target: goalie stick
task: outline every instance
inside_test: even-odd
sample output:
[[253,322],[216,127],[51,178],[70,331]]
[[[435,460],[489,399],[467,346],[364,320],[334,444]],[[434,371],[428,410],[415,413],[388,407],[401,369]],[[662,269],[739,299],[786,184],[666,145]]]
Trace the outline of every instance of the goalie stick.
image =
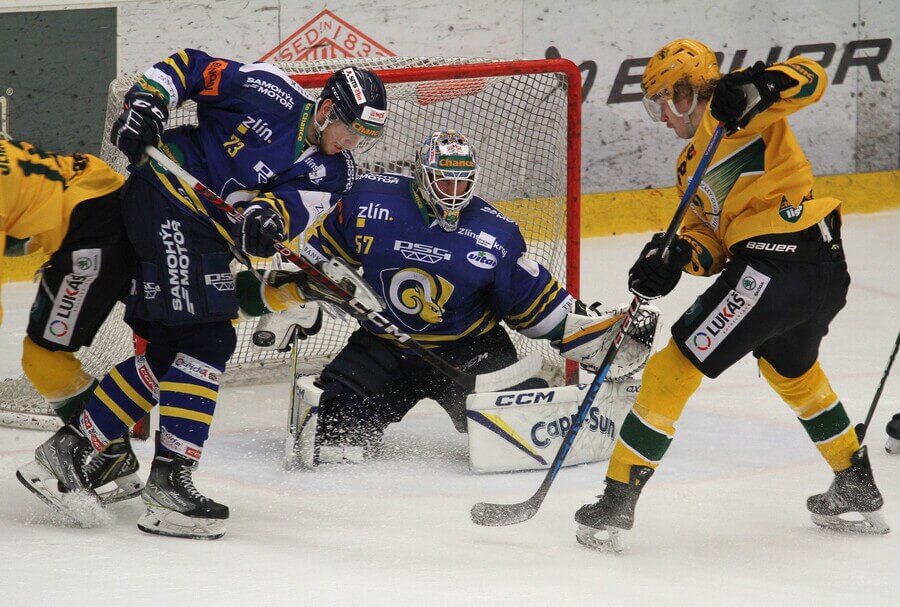
[[[274,249],[283,259],[292,263],[308,275],[310,279],[326,289],[345,302],[355,318],[369,321],[382,331],[390,335],[439,371],[469,392],[488,392],[501,390],[520,383],[535,375],[541,369],[542,361],[540,354],[533,353],[506,367],[490,373],[473,375],[458,369],[414,340],[379,312],[358,299],[341,284],[333,280],[311,261],[299,255],[273,238]],[[244,215],[203,184],[158,148],[149,145],[145,150],[147,155],[190,187],[200,196],[224,212],[232,223],[237,224],[244,222]]]
[[[535,515],[542,504],[569,451],[608,372],[628,329],[631,325],[643,301],[641,297],[635,296],[617,333],[581,403],[553,461],[536,493],[526,501],[512,504],[503,504],[480,502],[472,506],[470,514],[472,521],[476,524],[484,526],[502,526],[520,523],[530,519]],[[719,123],[713,134],[707,147],[667,229],[659,254],[664,257],[668,255],[668,251],[693,197],[697,190],[708,165],[724,134],[724,125]]]

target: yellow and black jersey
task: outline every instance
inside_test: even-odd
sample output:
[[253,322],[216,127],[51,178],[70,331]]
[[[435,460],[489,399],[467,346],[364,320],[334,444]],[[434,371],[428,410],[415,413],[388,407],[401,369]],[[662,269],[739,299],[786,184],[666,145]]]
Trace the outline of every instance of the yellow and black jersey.
[[[782,71],[796,81],[797,85],[782,92],[780,100],[752,119],[746,128],[723,138],[712,160],[683,223],[681,234],[694,246],[694,256],[684,269],[692,274],[709,275],[718,273],[731,255],[730,249],[736,244],[757,236],[801,231],[815,224],[840,205],[840,201],[833,198],[815,198],[812,191],[813,181],[812,168],[788,124],[787,115],[820,100],[827,86],[827,75],[818,63],[803,57],[794,57],[767,69]],[[717,125],[708,108],[695,135],[679,156],[676,166],[678,192],[682,196]]]
[[7,236],[18,241],[27,241],[26,253],[41,249],[49,255],[59,248],[68,230],[71,213],[81,202],[112,193],[123,185],[125,179],[100,159],[89,154],[59,155],[45,152],[25,141],[0,140],[0,247],[5,253]]

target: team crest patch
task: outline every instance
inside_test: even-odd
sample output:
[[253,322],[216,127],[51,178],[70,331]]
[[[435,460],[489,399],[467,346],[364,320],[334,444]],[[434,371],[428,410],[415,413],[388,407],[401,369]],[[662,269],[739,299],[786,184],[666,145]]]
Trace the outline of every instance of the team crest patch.
[[784,220],[790,223],[796,223],[800,218],[804,209],[802,202],[795,207],[790,204],[784,196],[783,196],[779,210],[779,214],[782,218]]

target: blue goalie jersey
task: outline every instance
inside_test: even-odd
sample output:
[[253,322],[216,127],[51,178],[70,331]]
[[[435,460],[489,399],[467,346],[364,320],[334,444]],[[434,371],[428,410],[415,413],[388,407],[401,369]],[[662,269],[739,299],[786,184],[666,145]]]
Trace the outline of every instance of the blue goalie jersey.
[[[291,238],[303,232],[314,219],[333,205],[333,196],[350,190],[356,171],[352,156],[347,150],[328,157],[305,141],[305,135],[313,120],[314,100],[281,70],[267,63],[246,64],[212,57],[201,51],[187,49],[174,54],[147,70],[134,87],[158,96],[167,104],[170,114],[189,99],[197,103],[197,120],[201,128],[193,125],[168,129],[163,136],[159,146],[200,181],[230,203],[241,206],[244,201],[266,202],[282,215]],[[189,207],[192,214],[199,211],[215,221],[220,233],[229,222],[220,211],[194,194],[192,190],[152,161],[140,167],[130,166],[132,172],[153,183],[171,199]]]
[[358,178],[350,192],[343,196],[313,232],[306,249],[312,256],[340,257],[356,268],[361,268],[366,281],[381,295],[387,306],[385,316],[423,345],[437,348],[484,334],[502,320],[528,337],[541,338],[563,322],[574,300],[547,269],[527,257],[525,243],[517,224],[479,197],[474,197],[462,213],[458,230],[447,233],[437,225],[410,178],[391,174],[367,174]]

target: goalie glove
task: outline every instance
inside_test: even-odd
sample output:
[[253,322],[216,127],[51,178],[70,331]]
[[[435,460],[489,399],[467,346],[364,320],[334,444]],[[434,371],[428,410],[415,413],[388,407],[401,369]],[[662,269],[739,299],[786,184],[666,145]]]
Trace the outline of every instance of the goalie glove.
[[[552,344],[559,349],[561,356],[578,363],[584,369],[596,374],[627,312],[627,306],[612,310],[600,311],[598,302],[588,308],[580,301],[576,301],[575,312],[568,314],[565,321],[562,339]],[[653,305],[643,305],[637,311],[607,375],[606,380],[618,381],[630,377],[644,367],[652,351],[654,341],[659,329],[659,310]]]

